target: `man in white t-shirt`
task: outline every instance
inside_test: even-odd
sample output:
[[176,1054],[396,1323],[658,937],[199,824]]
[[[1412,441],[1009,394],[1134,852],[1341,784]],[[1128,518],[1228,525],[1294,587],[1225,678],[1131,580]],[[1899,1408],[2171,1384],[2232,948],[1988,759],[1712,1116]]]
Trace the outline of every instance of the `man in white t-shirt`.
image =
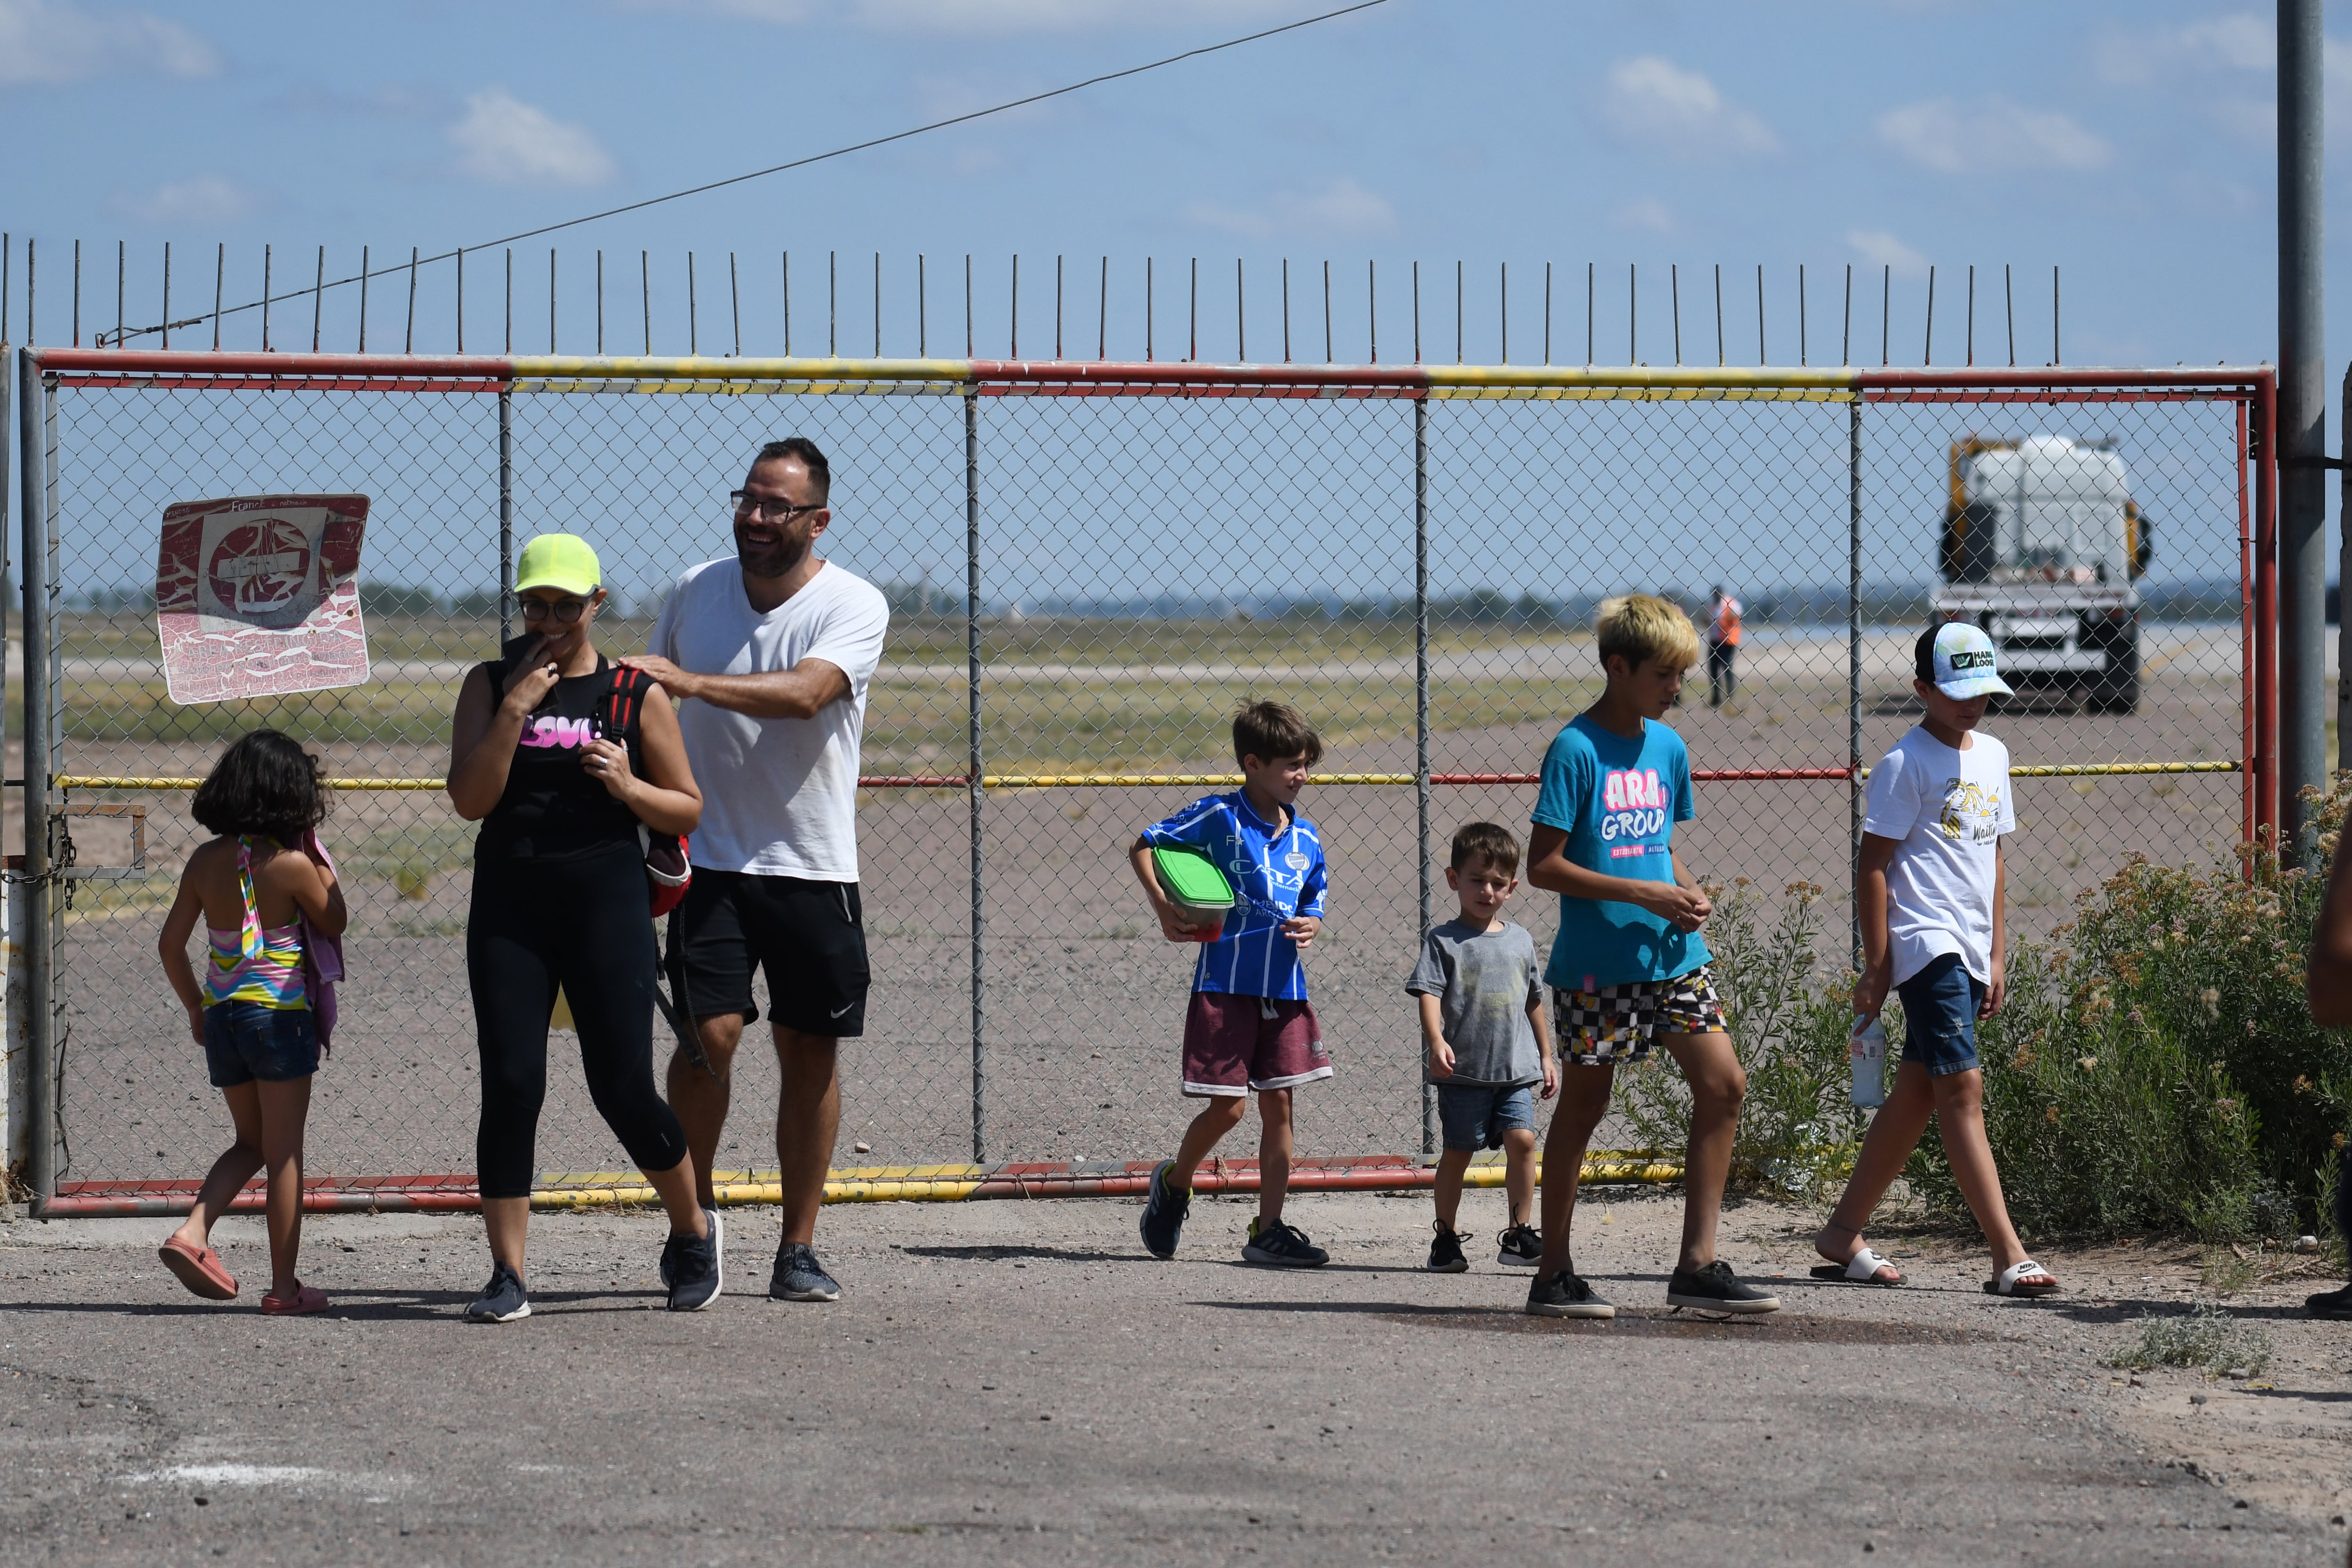
[[2007,747],[1976,730],[1992,696],[2011,694],[1998,672],[1994,644],[1977,626],[1953,621],[1929,628],[1916,643],[1916,689],[1926,715],[1871,771],[1854,888],[1864,957],[1853,998],[1858,1025],[1877,1016],[1891,987],[1902,996],[1906,1036],[1894,1087],[1870,1125],[1848,1186],[1815,1246],[1829,1263],[1814,1276],[1886,1287],[1904,1283],[1898,1271],[1866,1245],[1862,1229],[1935,1115],[1953,1175],[1990,1247],[1995,1272],[1985,1290],[2000,1296],[2040,1297],[2056,1292],[2058,1280],[2027,1254],[2010,1220],[1984,1124],[1976,1023],[1999,1012],[2006,994],[2001,836],[2016,829]]
[[813,1251],[814,1230],[840,1121],[837,1040],[862,1034],[869,973],[859,896],[855,810],[866,700],[887,630],[887,601],[873,585],[813,553],[828,523],[829,463],[812,441],[798,437],[764,445],[732,499],[737,554],[690,568],[672,589],[639,665],[682,701],[679,725],[704,811],[689,845],[695,875],[674,927],[686,996],[709,1070],[677,1054],[668,1071],[669,1100],[685,1128],[706,1205],[716,1207],[709,1173],[729,1110],[732,1062],[746,1025],[757,1019],[752,972],[764,966],[782,1080],[776,1126],[784,1229],[769,1290],[782,1300],[835,1300],[840,1290]]

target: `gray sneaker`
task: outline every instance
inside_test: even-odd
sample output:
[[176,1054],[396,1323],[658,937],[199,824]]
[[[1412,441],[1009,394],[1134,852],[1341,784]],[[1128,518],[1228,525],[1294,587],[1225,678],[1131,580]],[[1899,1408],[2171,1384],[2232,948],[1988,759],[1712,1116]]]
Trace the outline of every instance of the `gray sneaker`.
[[465,1310],[466,1321],[483,1323],[513,1321],[530,1316],[530,1308],[523,1284],[517,1271],[504,1263],[497,1263],[488,1281]]
[[779,1300],[828,1302],[839,1299],[841,1286],[823,1268],[811,1245],[787,1241],[779,1247],[769,1289],[770,1296]]
[[1326,1265],[1329,1256],[1327,1250],[1313,1246],[1305,1233],[1283,1221],[1265,1226],[1257,1218],[1252,1218],[1248,1240],[1241,1251],[1244,1261],[1274,1267],[1311,1268]]
[[[705,1206],[703,1210],[714,1247],[719,1254],[720,1265],[723,1272],[723,1251],[722,1226],[719,1213],[714,1208]],[[666,1246],[660,1258],[658,1268],[660,1281],[666,1291],[673,1289],[676,1283],[674,1264],[671,1249]]]

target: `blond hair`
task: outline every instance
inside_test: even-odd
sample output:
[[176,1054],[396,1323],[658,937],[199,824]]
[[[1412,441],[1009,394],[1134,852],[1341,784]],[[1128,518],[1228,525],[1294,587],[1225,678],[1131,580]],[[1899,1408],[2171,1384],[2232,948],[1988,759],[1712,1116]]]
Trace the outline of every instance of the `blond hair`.
[[1662,659],[1685,668],[1698,661],[1700,647],[1698,635],[1687,614],[1673,601],[1651,595],[1633,594],[1610,599],[1601,604],[1596,626],[1599,657],[1605,669],[1609,658],[1621,656],[1635,666]]

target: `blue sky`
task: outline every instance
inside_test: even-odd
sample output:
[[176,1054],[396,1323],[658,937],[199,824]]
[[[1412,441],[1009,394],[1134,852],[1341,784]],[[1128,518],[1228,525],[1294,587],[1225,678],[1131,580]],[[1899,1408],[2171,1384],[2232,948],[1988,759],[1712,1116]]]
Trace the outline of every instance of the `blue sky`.
[[[1920,363],[1930,264],[1937,268],[1934,362],[1963,357],[1968,267],[1978,268],[1977,357],[2008,357],[2003,267],[2013,268],[2019,361],[2048,359],[2051,267],[2064,268],[2063,358],[2075,364],[2274,358],[2273,51],[2268,6],[2084,0],[2062,7],[1979,0],[1828,0],[1816,5],[1396,0],[1360,15],[898,144],[518,246],[514,348],[548,346],[548,247],[561,247],[559,346],[594,347],[596,251],[605,252],[607,346],[643,348],[640,251],[657,352],[688,347],[685,253],[696,253],[696,346],[767,353],[782,349],[782,252],[792,252],[794,350],[825,348],[828,252],[837,254],[840,352],[872,352],[879,253],[883,353],[962,353],[962,258],[973,257],[977,352],[1009,352],[1012,256],[1021,255],[1022,353],[1052,352],[1055,257],[1066,258],[1065,349],[1090,358],[1107,256],[1110,355],[1144,353],[1144,260],[1152,258],[1154,353],[1187,353],[1192,258],[1201,259],[1200,357],[1236,358],[1234,266],[1245,267],[1247,358],[1281,357],[1281,262],[1291,261],[1293,353],[1322,358],[1322,263],[1333,266],[1333,354],[1358,361],[1371,352],[1366,264],[1377,266],[1380,357],[1412,355],[1412,265],[1422,266],[1422,353],[1454,358],[1454,264],[1464,263],[1465,358],[1500,358],[1499,272],[1510,268],[1512,360],[1541,356],[1543,270],[1553,265],[1553,358],[1584,358],[1586,267],[1597,278],[1593,352],[1605,363],[1672,359],[1676,286],[1685,359],[1715,354],[1714,268],[1724,268],[1726,358],[1755,363],[1759,265],[1769,359],[1797,360],[1798,267],[1806,268],[1806,355],[1838,361],[1846,268],[1855,269],[1853,356],[1876,362],[1883,278],[1894,363]],[[112,325],[116,242],[127,245],[129,321],[157,320],[163,246],[173,246],[175,316],[203,310],[224,253],[229,303],[256,297],[268,243],[278,290],[308,280],[324,244],[330,278],[422,247],[428,255],[895,131],[1315,13],[1316,0],[651,0],[201,6],[0,0],[0,133],[17,150],[0,224],[17,237],[12,331],[22,338],[22,237],[41,239],[41,342],[66,335],[71,241],[84,241],[83,333]],[[2328,46],[2332,224],[2341,237],[2352,149],[2352,30]],[[504,256],[468,258],[466,347],[501,348]],[[416,347],[455,343],[453,268],[420,281]],[[371,295],[371,347],[397,347],[405,283],[379,279]],[[2352,352],[2352,270],[2331,267],[2333,360]],[[341,289],[323,311],[325,346],[353,346],[357,297]],[[308,346],[308,302],[276,307],[278,346]],[[257,340],[251,313],[229,321],[229,344]]]

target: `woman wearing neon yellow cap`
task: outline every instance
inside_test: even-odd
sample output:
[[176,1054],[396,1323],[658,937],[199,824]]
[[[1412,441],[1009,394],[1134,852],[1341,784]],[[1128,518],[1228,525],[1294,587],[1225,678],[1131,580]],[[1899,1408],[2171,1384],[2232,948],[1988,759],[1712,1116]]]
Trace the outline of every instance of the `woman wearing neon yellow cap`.
[[593,645],[593,620],[606,598],[594,550],[573,534],[544,534],[528,542],[518,563],[516,586],[527,635],[467,675],[455,714],[447,791],[460,816],[479,822],[466,954],[483,1075],[477,1166],[495,1270],[467,1315],[476,1321],[507,1321],[530,1314],[522,1274],[537,1122],[545,1089],[547,1034],[559,987],[574,1017],[588,1086],[597,1109],[662,1198],[673,1226],[663,1260],[673,1310],[699,1310],[721,1291],[718,1215],[697,1204],[693,1165],[678,1120],[655,1089],[651,1051],[656,964],[640,830],[685,835],[702,814],[672,706],[657,683],[605,659]]

